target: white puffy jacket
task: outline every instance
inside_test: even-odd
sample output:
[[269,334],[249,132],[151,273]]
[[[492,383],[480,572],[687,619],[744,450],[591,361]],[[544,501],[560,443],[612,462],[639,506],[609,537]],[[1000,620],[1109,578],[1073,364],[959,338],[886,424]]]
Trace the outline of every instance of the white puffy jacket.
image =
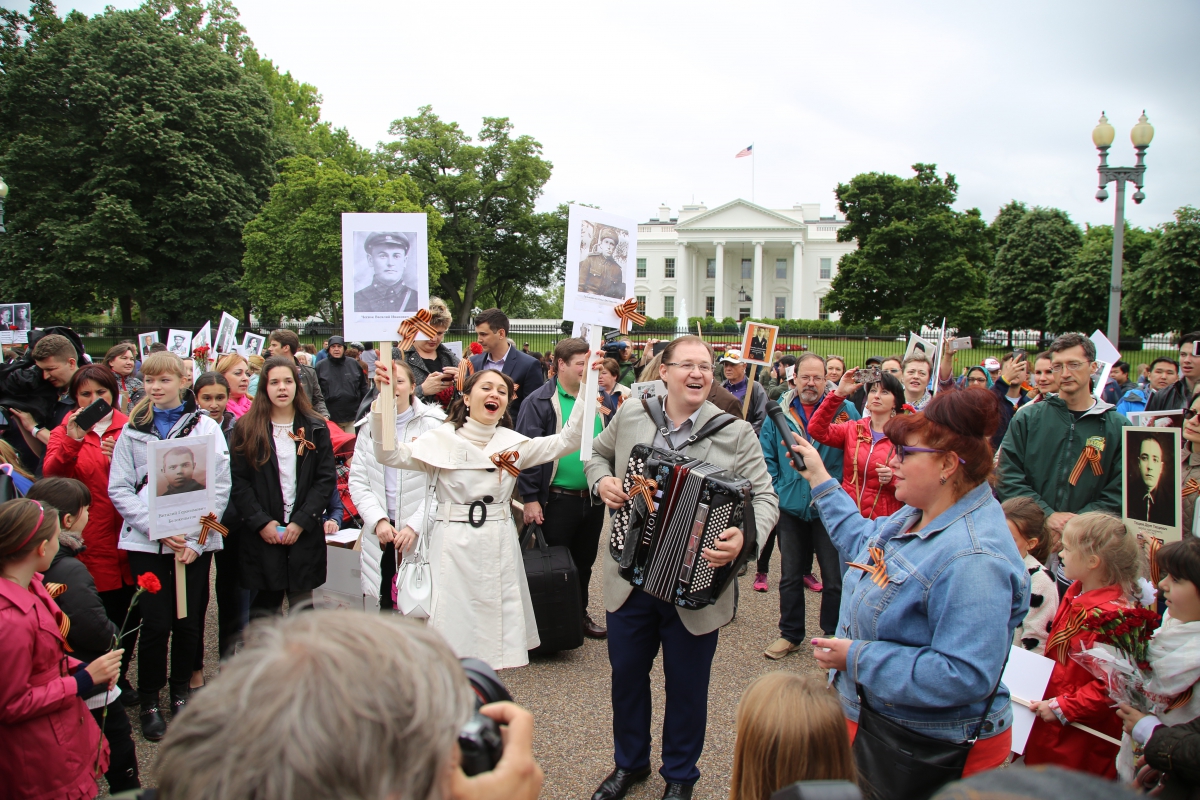
[[[363,522],[361,542],[361,584],[364,595],[379,599],[382,550],[374,531],[379,520],[388,518],[386,498],[384,469],[374,457],[369,414],[356,424],[357,436],[349,477],[349,490]],[[419,533],[422,529],[420,521],[412,518],[422,515],[427,482],[425,472],[398,470],[397,484],[399,509],[397,529],[408,523]],[[404,422],[397,422],[397,442],[410,442],[425,432],[436,428],[444,422],[445,414],[437,404],[423,404],[414,397],[412,405],[414,416]]]

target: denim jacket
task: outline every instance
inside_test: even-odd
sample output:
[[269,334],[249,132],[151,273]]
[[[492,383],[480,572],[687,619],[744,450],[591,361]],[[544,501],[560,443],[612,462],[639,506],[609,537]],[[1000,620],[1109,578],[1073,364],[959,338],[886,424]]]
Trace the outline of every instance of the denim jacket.
[[[888,581],[882,590],[861,570],[850,567],[844,578],[838,638],[851,639],[846,671],[833,673],[847,718],[857,721],[859,710],[856,683],[861,684],[873,709],[912,730],[934,738],[960,742],[970,739],[999,676],[1013,640],[1013,633],[1028,611],[1029,577],[1007,527],[1002,510],[986,483],[974,488],[919,532],[899,533],[922,512],[907,506],[890,516],[872,520],[862,517],[853,501],[833,478],[813,488],[813,494],[832,541],[852,562],[871,564],[868,547],[878,547],[881,536]],[[1007,688],[1000,686],[979,736],[987,739],[1012,726],[1012,714]]]

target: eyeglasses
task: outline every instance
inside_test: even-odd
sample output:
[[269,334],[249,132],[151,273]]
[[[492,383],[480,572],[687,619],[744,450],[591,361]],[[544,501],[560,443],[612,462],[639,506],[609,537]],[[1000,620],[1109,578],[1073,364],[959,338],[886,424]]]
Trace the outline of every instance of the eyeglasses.
[[890,374],[895,375],[899,375],[901,372],[901,370],[897,368],[893,368],[891,369],[884,369],[883,371]]
[[[896,445],[896,452],[899,463],[903,464],[907,455],[911,454],[930,453],[953,453],[953,451],[920,447],[915,447],[903,445]],[[965,465],[965,460],[955,454],[956,457],[960,463]]]
[[713,365],[709,363],[677,362],[666,362],[665,366],[677,368],[689,373],[694,370],[698,370],[702,373],[711,373],[713,370]]
[[1197,411],[1189,407],[1183,411],[1183,419],[1186,421],[1191,419],[1197,416],[1200,412]]
[[1060,374],[1065,368],[1071,371],[1078,371],[1088,365],[1087,362],[1071,361],[1072,362],[1060,363],[1054,363],[1051,367],[1051,373]]
[[966,381],[969,383],[973,383],[986,384],[987,381],[986,378],[978,377],[971,377]]

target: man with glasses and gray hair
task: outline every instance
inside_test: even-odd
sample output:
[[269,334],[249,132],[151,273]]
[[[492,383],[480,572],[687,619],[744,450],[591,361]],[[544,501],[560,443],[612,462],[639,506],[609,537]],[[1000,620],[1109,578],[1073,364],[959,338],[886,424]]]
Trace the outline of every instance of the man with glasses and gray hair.
[[[1131,423],[1110,404],[1093,396],[1092,376],[1096,353],[1094,342],[1080,333],[1069,333],[1056,338],[1049,348],[1053,372],[1059,379],[1058,392],[1013,417],[1000,447],[998,497],[1001,502],[1020,496],[1032,497],[1045,512],[1047,526],[1058,536],[1067,522],[1079,513],[1102,511],[1120,515],[1122,504],[1122,428]],[[1065,591],[1060,580],[1060,592]]]

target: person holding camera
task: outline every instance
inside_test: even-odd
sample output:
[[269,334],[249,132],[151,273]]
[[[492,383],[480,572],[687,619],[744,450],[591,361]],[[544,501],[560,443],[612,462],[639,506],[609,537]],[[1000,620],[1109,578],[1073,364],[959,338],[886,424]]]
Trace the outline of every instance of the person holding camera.
[[[615,767],[593,795],[593,800],[617,800],[650,775],[651,688],[648,675],[661,648],[668,695],[662,739],[662,776],[667,783],[663,798],[689,798],[700,773],[696,765],[704,746],[710,671],[720,628],[734,617],[734,590],[725,591],[715,604],[698,610],[683,609],[652,596],[622,579],[612,557],[603,559],[612,690]],[[627,401],[593,444],[593,456],[585,468],[590,492],[611,509],[618,509],[630,498],[621,487],[632,447],[648,442],[660,449],[670,449],[739,474],[753,483],[753,514],[760,545],[775,524],[779,506],[757,436],[752,427],[739,419],[689,446],[686,440],[721,412],[706,401],[713,378],[713,348],[698,336],[686,335],[674,339],[663,352],[658,376],[667,386],[666,397],[646,400],[660,405],[668,430],[659,430],[642,402]],[[743,530],[731,527],[720,534],[715,549],[703,550],[703,559],[715,567],[733,563],[744,549]]]

